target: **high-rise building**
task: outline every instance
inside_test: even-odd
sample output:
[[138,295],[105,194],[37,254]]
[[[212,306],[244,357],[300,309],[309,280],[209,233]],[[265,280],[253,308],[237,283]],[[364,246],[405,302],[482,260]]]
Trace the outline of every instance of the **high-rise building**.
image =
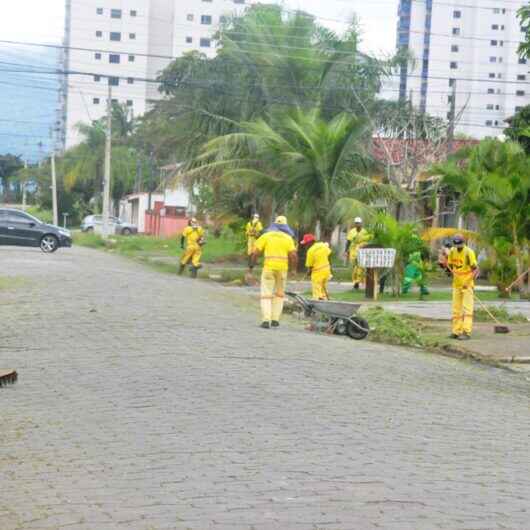
[[256,0],[66,0],[65,36],[61,62],[66,73],[61,87],[60,116],[60,125],[58,133],[58,147],[63,149],[78,144],[82,139],[77,129],[78,123],[89,123],[105,115],[109,84],[112,90],[112,100],[129,106],[136,116],[144,113],[149,106],[149,102],[160,98],[157,84],[152,82],[171,60],[191,50],[198,50],[211,57],[215,55],[216,45],[213,37],[222,17],[241,12]]
[[477,138],[500,135],[505,125],[505,119],[511,116],[521,107],[530,102],[530,74],[525,60],[518,58],[517,49],[522,36],[516,10],[528,2],[524,0],[400,0],[397,42],[398,49],[409,49],[414,59],[414,63],[402,68],[399,77],[399,96],[403,101],[411,97],[414,105],[429,114],[446,118],[450,115],[452,100],[454,96],[457,121],[456,131]]

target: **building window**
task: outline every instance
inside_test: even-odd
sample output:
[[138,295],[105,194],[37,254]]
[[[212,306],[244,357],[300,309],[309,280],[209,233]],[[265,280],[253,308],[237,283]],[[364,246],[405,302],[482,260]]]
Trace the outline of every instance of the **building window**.
[[234,4],[245,4],[245,0],[233,0]]
[[209,15],[201,15],[201,24],[206,25],[211,25],[212,23],[212,17]]
[[495,110],[500,110],[500,105],[495,105]]
[[487,91],[488,94],[494,94],[495,92],[493,88],[488,88]]
[[121,33],[119,32],[111,32],[110,35],[110,40],[113,41],[121,41]]
[[491,40],[490,43],[491,46],[496,46],[498,45],[498,41],[496,40]]
[[497,30],[499,29],[499,25],[497,24],[493,24],[491,27],[492,30]]
[[525,91],[523,90],[517,90],[516,92],[516,96],[523,96],[525,95]]
[[109,57],[109,63],[118,64],[120,64],[120,55],[118,54],[110,54]]
[[526,64],[527,62],[528,61],[524,58],[519,58],[518,61],[519,64]]
[[456,27],[455,27],[453,28],[452,29],[452,35],[456,36],[460,35],[460,28]]
[[134,78],[129,77],[128,79],[127,77],[127,83],[130,84],[134,84]]
[[494,73],[489,73],[489,77],[490,79],[494,79],[496,76],[496,74]]
[[117,19],[121,19],[122,17],[122,10],[120,9],[111,9],[111,18]]
[[222,24],[226,23],[228,19],[227,18],[225,15],[221,15],[219,19],[221,24]]
[[112,86],[119,86],[119,78],[117,77],[109,77],[109,85]]
[[498,73],[497,76],[498,79],[501,79],[502,77],[502,73]]
[[136,17],[137,15],[137,10],[131,10],[130,12],[130,16],[132,17]]
[[194,15],[192,14],[187,14],[187,21],[193,21],[194,19]]
[[526,79],[526,75],[524,74],[518,74],[517,76],[517,80],[521,81],[525,81]]
[[128,107],[132,107],[133,105],[133,101],[131,100],[127,100],[126,104]]
[[96,11],[97,15],[103,15],[104,10],[102,9],[104,8],[97,8]]
[[453,18],[456,19],[460,19],[461,17],[461,11],[459,10],[454,10],[453,13]]
[[114,104],[118,104],[118,100],[114,98],[112,100],[111,98],[111,103]]
[[458,67],[457,62],[453,61],[451,62],[450,63],[450,69],[457,69]]
[[130,32],[129,37],[131,40],[135,40],[136,39],[136,35],[135,33],[131,33]]
[[100,82],[101,78],[101,76],[99,75],[94,75],[94,82]]
[[457,45],[452,45],[451,48],[451,52],[458,52],[459,50],[459,46]]
[[93,98],[93,104],[97,105],[100,104],[100,98]]
[[497,57],[492,56],[489,58],[489,62],[492,63],[496,63],[497,61]]
[[486,109],[488,110],[492,110],[494,109],[494,105],[492,104],[487,104]]
[[456,83],[456,79],[452,78],[450,78],[449,81],[449,87],[453,87],[455,84]]
[[99,38],[103,36],[103,32],[101,31],[96,31],[95,35],[96,35],[97,38]]
[[191,36],[187,36],[186,39],[186,43],[191,44],[193,42],[193,38]]
[[94,57],[95,57],[96,60],[101,60],[102,56],[101,53],[97,52],[96,52]]
[[207,38],[201,38],[200,41],[200,47],[211,47],[211,39]]
[[128,62],[135,62],[135,56],[133,55],[129,55],[128,58]]
[[520,106],[516,106],[514,110],[516,111],[514,112],[518,112],[524,107]]
[[492,120],[486,120],[485,125],[491,127],[493,124]]

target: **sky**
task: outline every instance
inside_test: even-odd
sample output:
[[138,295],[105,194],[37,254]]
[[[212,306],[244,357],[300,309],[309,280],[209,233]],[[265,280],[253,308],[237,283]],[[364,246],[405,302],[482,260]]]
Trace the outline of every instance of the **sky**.
[[[0,154],[10,152],[21,155],[30,162],[38,160],[51,149],[51,129],[56,118],[54,112],[57,105],[57,79],[37,75],[8,73],[4,71],[0,77]],[[345,30],[356,14],[360,22],[363,51],[382,57],[392,54],[395,48],[395,38],[398,0],[280,0],[286,9],[302,9],[319,17],[319,21],[339,33]],[[64,0],[1,0],[3,9],[0,24],[0,40],[10,40],[43,43],[60,43],[64,35]],[[0,42],[0,65],[6,69],[13,68],[9,63],[21,63],[53,67],[57,64],[57,50],[26,46],[17,46]],[[22,74],[25,86],[20,87]]]

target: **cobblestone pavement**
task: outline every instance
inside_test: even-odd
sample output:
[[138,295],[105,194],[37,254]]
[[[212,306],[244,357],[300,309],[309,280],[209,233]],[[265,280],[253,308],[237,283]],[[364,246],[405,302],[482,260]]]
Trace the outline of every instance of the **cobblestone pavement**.
[[164,275],[121,258],[87,249],[63,250],[50,257],[34,250],[0,248],[1,274],[31,277],[25,285],[0,292],[0,364],[19,369],[19,384],[0,389],[0,529],[139,530],[192,529],[469,530],[530,528],[529,382],[520,375],[402,349],[339,338],[310,335],[297,322],[269,332],[257,328],[257,308],[248,308],[248,299],[216,285]]

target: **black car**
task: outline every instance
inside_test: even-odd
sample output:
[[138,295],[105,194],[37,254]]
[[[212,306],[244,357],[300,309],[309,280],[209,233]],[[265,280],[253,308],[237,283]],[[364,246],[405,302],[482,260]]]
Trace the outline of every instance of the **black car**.
[[50,253],[54,252],[60,247],[71,247],[72,243],[71,233],[67,230],[54,225],[44,223],[24,211],[8,208],[0,208],[0,246],[5,245],[36,247],[40,247],[43,252]]

